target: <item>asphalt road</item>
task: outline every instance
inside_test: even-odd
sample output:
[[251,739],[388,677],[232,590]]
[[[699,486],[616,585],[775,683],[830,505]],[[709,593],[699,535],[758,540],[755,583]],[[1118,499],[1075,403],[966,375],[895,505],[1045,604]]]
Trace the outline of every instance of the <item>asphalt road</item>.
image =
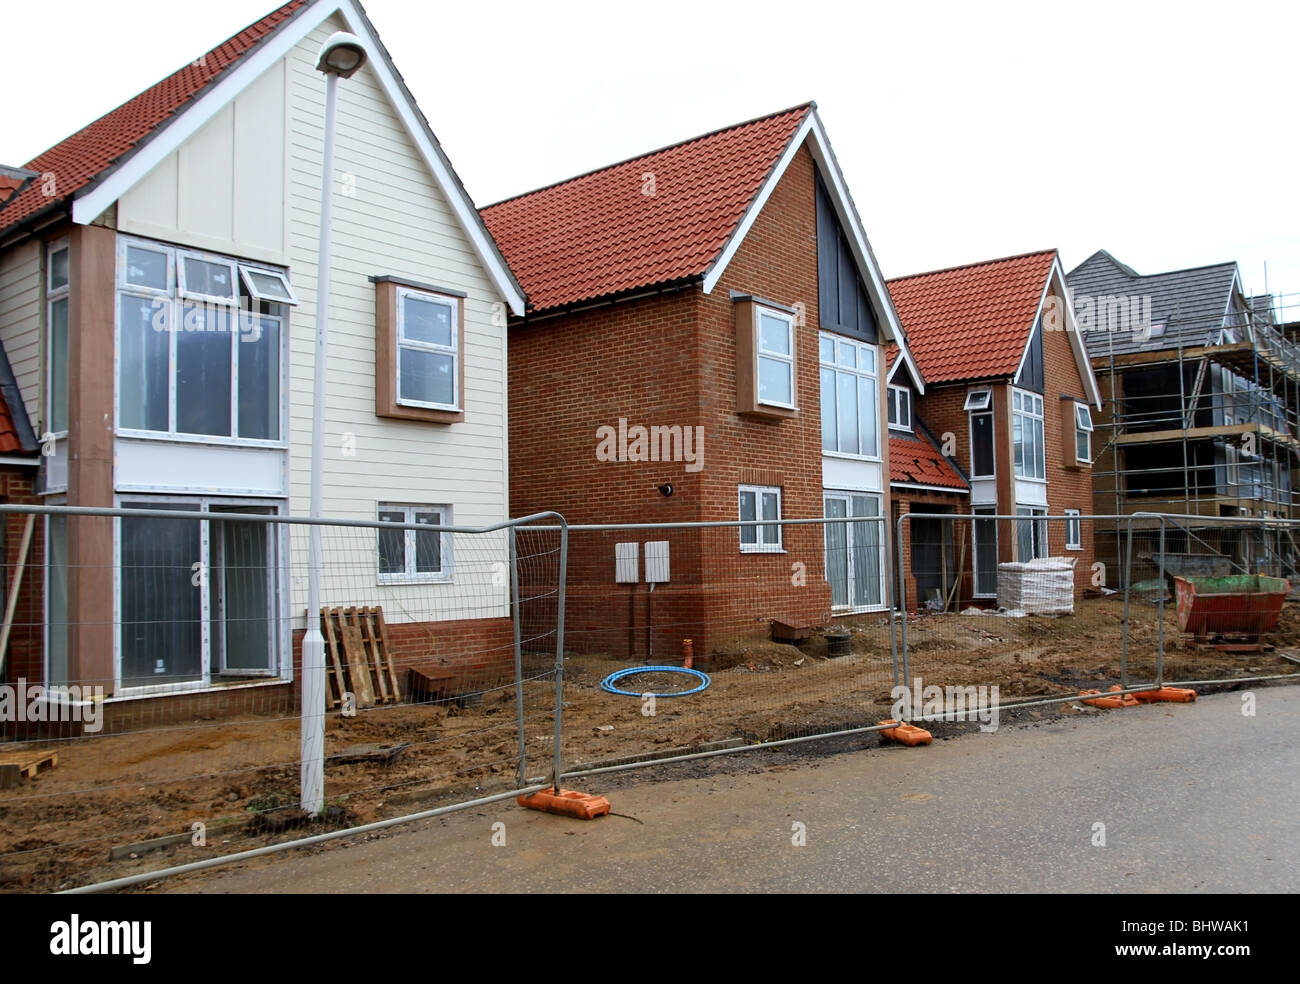
[[1005,725],[995,734],[970,733],[925,748],[871,747],[835,755],[743,753],[696,766],[694,778],[666,778],[664,768],[587,782],[585,790],[608,793],[615,809],[642,822],[616,816],[585,822],[527,811],[510,802],[396,829],[383,836],[166,881],[158,890],[193,892],[858,892],[1300,892],[1300,686],[1255,690],[1256,715],[1245,716],[1240,692],[1209,696],[1189,705],[1156,705],[1070,718],[1051,715],[1031,726]]

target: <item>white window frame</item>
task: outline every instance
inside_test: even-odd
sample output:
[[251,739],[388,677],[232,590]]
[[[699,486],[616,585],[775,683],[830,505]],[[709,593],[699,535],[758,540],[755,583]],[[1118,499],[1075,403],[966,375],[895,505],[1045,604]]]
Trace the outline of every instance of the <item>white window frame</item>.
[[[113,298],[115,339],[114,410],[116,434],[124,436],[198,444],[285,449],[289,446],[288,421],[289,375],[289,312],[271,315],[246,310],[240,306],[238,297],[233,305],[219,298],[182,293],[180,270],[184,256],[230,265],[237,270],[241,265],[237,259],[119,235],[116,250],[116,287]],[[187,304],[206,312],[210,304],[229,311],[231,342],[231,435],[198,434],[176,430],[177,406],[177,335],[184,330],[184,311]],[[122,426],[121,389],[120,383],[122,340],[121,300],[125,296],[147,300],[156,307],[164,301],[168,309],[168,430],[149,430]],[[273,320],[279,323],[278,438],[272,440],[237,436],[239,376],[236,353],[244,328],[244,318]],[[127,248],[140,248],[168,255],[169,291],[132,284],[126,280]],[[258,272],[268,272],[265,267],[253,265]],[[290,302],[278,301],[271,302],[288,307]],[[233,282],[238,295],[238,282]]]
[[[829,519],[826,504],[830,499],[843,500],[848,521],[844,523],[848,573],[846,587],[849,604],[841,606],[833,606],[832,611],[836,614],[857,614],[875,611],[882,611],[887,608],[888,584],[885,562],[886,548],[885,541],[888,533],[880,519],[884,514],[884,497],[882,493],[857,490],[823,489],[823,517]],[[854,600],[859,576],[864,573],[857,570],[855,560],[858,547],[854,538],[854,532],[858,524],[877,524],[880,535],[876,572],[880,589],[881,599],[877,604],[855,605]],[[874,516],[854,516],[852,512],[854,497],[866,497],[873,501],[877,510]],[[823,548],[826,552],[823,559],[827,573],[826,582],[833,590],[828,573],[829,557],[829,543],[825,534]],[[831,524],[827,523],[824,528],[824,535]]]
[[[1016,561],[1022,562],[1050,556],[1050,546],[1046,521],[1047,511],[1043,506],[1017,504],[1015,511],[1017,516],[1016,523]],[[1033,545],[1033,557],[1020,557],[1021,523],[1029,523]]]
[[[417,530],[411,529],[404,530],[404,572],[381,572],[379,568],[380,550],[379,532],[377,528],[375,545],[376,583],[380,585],[433,583],[452,582],[454,575],[454,534],[446,532],[439,533],[439,548],[440,570],[435,572],[420,572],[416,570],[416,542]],[[452,526],[452,506],[448,504],[430,505],[384,502],[377,502],[375,516],[387,512],[404,512],[404,524],[416,524],[415,515],[423,513],[437,513],[439,517],[438,527]]]
[[[176,296],[188,300],[239,307],[239,286],[240,280],[237,261],[228,257],[187,249],[177,248],[175,265],[176,273]],[[232,295],[226,296],[208,294],[189,288],[185,270],[185,262],[188,258],[218,266],[222,266],[229,270]]]
[[[113,547],[114,637],[113,641],[115,697],[132,697],[213,689],[215,680],[227,679],[215,685],[225,690],[232,686],[231,676],[245,680],[233,686],[264,686],[292,681],[293,675],[289,628],[291,591],[287,576],[289,543],[286,525],[270,522],[271,533],[267,541],[276,558],[268,570],[268,588],[275,594],[275,605],[271,613],[275,666],[264,674],[251,671],[228,674],[222,672],[212,636],[212,614],[213,610],[211,520],[200,521],[200,563],[206,576],[198,588],[201,592],[201,678],[193,681],[126,687],[122,686],[123,674],[121,636],[122,613],[121,548],[121,516],[114,520]],[[145,508],[156,503],[182,503],[194,508],[185,511],[211,512],[211,506],[241,506],[268,509],[273,515],[285,515],[285,501],[258,497],[209,496],[139,492],[116,494],[114,505],[121,509],[124,503],[141,503]]]
[[[996,598],[997,567],[999,562],[998,553],[998,544],[999,540],[998,521],[986,518],[997,514],[997,507],[992,505],[972,506],[972,542],[971,572],[972,576],[972,598]],[[993,574],[995,591],[991,592],[979,592],[979,530],[981,519],[990,524],[993,530],[994,562]]]
[[[977,411],[968,413],[968,436],[970,452],[970,458],[971,480],[997,478],[997,446],[995,416],[991,410]],[[976,472],[976,458],[974,436],[974,420],[978,417],[988,417],[990,421],[989,433],[992,444],[992,452],[993,470],[988,474],[981,474]]]
[[[1016,419],[1020,419],[1021,444],[1024,445],[1025,421],[1035,425],[1036,447],[1035,464],[1041,463],[1042,474],[1032,474],[1023,468],[1028,456],[1022,453],[1020,468],[1015,465],[1015,450],[1013,446],[1013,466],[1017,480],[1043,483],[1047,482],[1046,461],[1044,403],[1042,396],[1027,390],[1012,389],[1012,402],[1013,444]],[[1016,408],[1017,397],[1021,405],[1020,409]],[[1029,410],[1024,409],[1027,401]]]
[[[899,430],[912,431],[912,398],[911,390],[906,387],[890,385],[888,389],[888,405],[887,416],[895,419],[889,420],[889,426]],[[903,410],[907,411],[904,418]]]
[[[1091,464],[1091,438],[1094,428],[1090,412],[1090,408],[1086,403],[1074,402],[1075,450],[1076,462],[1082,464]],[[1081,437],[1086,444],[1087,457],[1079,457],[1078,451]]]
[[[48,245],[46,252],[45,291],[45,322],[44,341],[46,357],[45,377],[45,419],[42,426],[45,433],[41,435],[43,441],[51,437],[57,440],[68,436],[71,424],[70,416],[70,391],[72,383],[70,360],[70,340],[71,336],[70,307],[71,257],[69,239],[63,238]],[[53,404],[54,386],[53,331],[53,305],[62,300],[67,307],[68,321],[65,342],[65,371],[64,388],[69,400],[65,413],[67,426],[59,430],[53,430],[54,410]],[[58,287],[52,286],[53,256],[61,250],[67,250],[69,263],[68,282]]]
[[[460,411],[462,400],[460,378],[460,298],[431,291],[399,286],[396,291],[395,305],[396,311],[395,356],[393,361],[395,401],[397,405],[437,410]],[[452,402],[447,404],[405,398],[402,393],[401,379],[402,353],[403,348],[451,356],[453,363],[452,373],[453,395]],[[404,300],[411,295],[450,307],[451,340],[449,346],[415,340],[404,339],[405,322],[404,315]]]
[[992,410],[992,390],[987,388],[969,390],[966,395],[963,410],[969,412],[984,412]]
[[[282,271],[266,268],[242,264],[238,267],[240,276],[251,298],[276,304],[295,305],[299,302],[287,276]],[[266,276],[278,280],[285,292],[286,297],[278,297],[267,294],[256,285],[252,275]]]
[[[881,461],[882,431],[888,426],[887,421],[882,422],[879,410],[879,388],[881,384],[879,369],[880,360],[875,345],[832,333],[822,332],[819,336],[818,362],[819,366],[819,381],[822,370],[831,370],[835,381],[833,400],[836,424],[835,449],[825,448],[825,418],[821,417],[822,443],[822,454],[828,456],[851,458],[856,460]],[[851,376],[856,393],[860,378],[868,378],[874,383],[875,399],[873,405],[875,453],[840,450],[839,401],[838,396],[841,376]],[[841,348],[852,348],[855,353],[855,367],[840,365],[839,358]],[[859,450],[863,443],[863,412],[862,401],[857,398]],[[821,355],[821,345],[822,341],[832,341],[833,362],[824,360]],[[870,369],[862,369],[864,356],[870,359]]]
[[[778,523],[783,517],[782,489],[778,486],[765,486],[742,484],[737,486],[737,503],[739,519],[743,522],[749,522],[743,512],[742,497],[746,492],[754,494],[755,514],[752,521],[764,520],[763,513],[763,496],[776,496],[776,511],[775,522],[769,521],[776,532],[776,543],[765,542],[765,537],[769,526],[743,526],[738,528],[741,553],[784,553],[783,540],[783,528]],[[754,531],[755,543],[745,543],[745,536],[748,531]]]
[[[785,409],[797,409],[797,384],[795,368],[795,348],[794,315],[777,309],[755,304],[754,309],[755,354],[754,379],[754,388],[755,400],[760,405],[777,407]],[[790,378],[791,402],[783,402],[762,398],[761,393],[761,364],[764,359],[783,363],[787,366]],[[788,354],[763,348],[762,321],[764,315],[785,322],[787,332]]]
[[1066,517],[1065,526],[1065,550],[1082,551],[1082,534],[1081,529],[1080,510],[1066,508],[1063,513]]

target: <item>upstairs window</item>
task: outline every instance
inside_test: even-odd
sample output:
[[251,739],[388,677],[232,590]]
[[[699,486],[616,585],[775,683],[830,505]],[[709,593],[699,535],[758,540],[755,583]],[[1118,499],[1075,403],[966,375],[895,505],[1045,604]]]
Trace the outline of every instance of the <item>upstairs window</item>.
[[237,260],[124,238],[118,247],[118,429],[153,436],[216,438],[281,444],[286,304],[296,302],[283,274],[276,272],[286,290],[281,298],[271,302],[240,289],[243,267]]
[[50,246],[47,255],[46,309],[47,326],[46,431],[49,436],[61,437],[68,432],[69,422],[68,382],[69,378],[69,335],[68,330],[70,285],[69,250],[66,241]]
[[1015,473],[1017,477],[1040,480],[1046,479],[1043,409],[1042,397],[1028,391],[1012,390],[1012,415]]
[[875,458],[879,456],[880,440],[879,436],[876,346],[840,336],[823,333],[819,340],[822,434],[823,451],[862,457]]
[[790,409],[794,408],[795,377],[794,370],[794,320],[792,316],[783,312],[759,308],[758,313],[758,342],[757,357],[758,401],[763,404]]
[[464,294],[389,276],[373,278],[376,284],[376,351],[377,355],[376,412],[379,416],[443,423],[457,422],[464,418]]
[[1088,405],[1080,403],[1074,404],[1075,424],[1076,461],[1081,464],[1091,463],[1091,435],[1094,429]]
[[910,431],[912,427],[911,418],[911,391],[905,387],[891,386],[888,389],[888,422],[890,426],[898,429]]

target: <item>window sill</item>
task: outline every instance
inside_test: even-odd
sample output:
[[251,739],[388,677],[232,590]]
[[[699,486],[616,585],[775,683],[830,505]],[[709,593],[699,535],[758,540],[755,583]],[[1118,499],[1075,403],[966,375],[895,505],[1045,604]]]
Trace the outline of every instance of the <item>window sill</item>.
[[741,546],[740,551],[741,554],[783,554],[786,552],[783,547],[763,547]]
[[1049,484],[1048,479],[1023,476],[1016,475],[1014,479],[1018,482],[1021,482],[1046,486]]
[[787,407],[774,405],[760,404],[750,408],[742,408],[737,411],[740,416],[769,421],[779,421],[795,418],[799,412],[798,407]]
[[254,448],[283,451],[288,449],[289,445],[287,441],[272,441],[257,439],[247,439],[214,435],[179,434],[120,428],[115,429],[116,437],[168,443],[244,448]]
[[878,456],[863,455],[827,450],[823,448],[821,453],[823,457],[828,457],[846,460],[882,463],[882,458]]
[[426,584],[453,584],[454,580],[451,574],[431,574],[410,576],[405,575],[377,576],[376,585],[381,587],[392,586]]
[[465,418],[464,410],[458,410],[436,409],[402,405],[398,404],[376,411],[376,416],[386,418],[444,424],[461,423]]

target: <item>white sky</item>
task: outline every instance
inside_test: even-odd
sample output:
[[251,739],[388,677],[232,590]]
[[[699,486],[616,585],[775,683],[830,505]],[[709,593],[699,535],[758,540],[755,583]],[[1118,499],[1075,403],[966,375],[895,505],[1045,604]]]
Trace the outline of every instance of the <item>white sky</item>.
[[[1144,273],[1238,260],[1248,292],[1270,290],[1291,292],[1300,317],[1300,136],[1294,116],[1298,88],[1288,52],[1300,34],[1300,4],[1222,3],[957,4],[788,2],[506,3],[369,0],[365,7],[474,200],[481,205],[725,125],[815,98],[886,277],[1056,246],[1068,270],[1100,247]],[[214,5],[168,0],[56,0],[5,6],[6,52],[1,64],[0,163],[19,165],[270,11],[275,0],[226,0]],[[114,46],[130,56],[120,65],[104,64]]]

